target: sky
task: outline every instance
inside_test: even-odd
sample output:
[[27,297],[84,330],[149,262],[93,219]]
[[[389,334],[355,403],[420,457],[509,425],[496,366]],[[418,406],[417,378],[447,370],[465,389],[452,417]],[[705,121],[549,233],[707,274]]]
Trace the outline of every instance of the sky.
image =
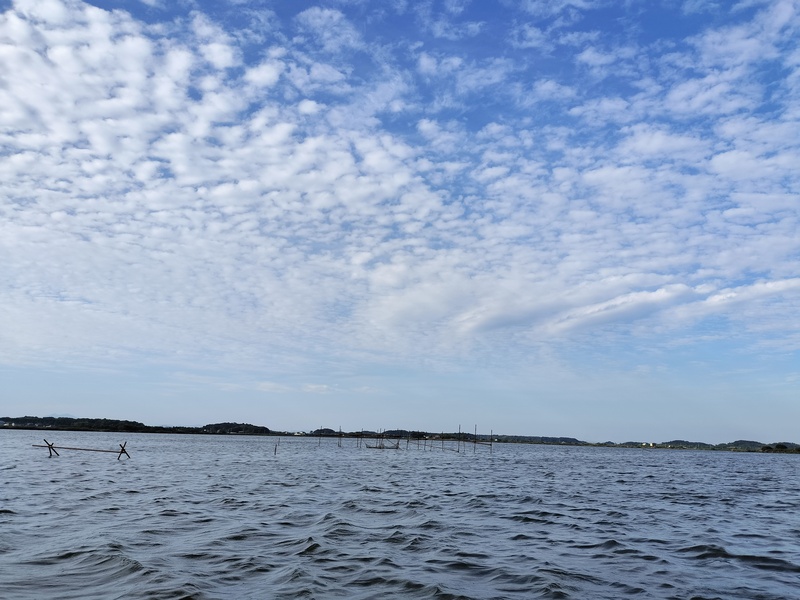
[[176,0],[0,0],[0,416],[51,415],[129,419],[152,425],[193,425],[236,420],[288,431],[327,427],[348,430],[404,429],[576,437],[588,441],[800,441],[800,5],[797,1],[627,0]]

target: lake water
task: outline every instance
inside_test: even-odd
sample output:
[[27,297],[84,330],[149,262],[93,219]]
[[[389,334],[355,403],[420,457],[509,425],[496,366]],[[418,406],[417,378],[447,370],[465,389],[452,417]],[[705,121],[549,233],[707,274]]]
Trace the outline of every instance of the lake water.
[[209,599],[315,598],[612,599],[628,598],[785,600],[800,597],[800,455],[513,445],[467,447],[466,452],[416,449],[376,450],[355,446],[357,441],[301,438],[278,438],[48,432],[43,436],[55,445],[113,449],[126,440],[131,459],[117,460],[115,455],[63,450],[60,457],[48,458],[48,449],[31,447],[42,442],[43,432],[0,430],[0,597],[5,599],[180,598]]

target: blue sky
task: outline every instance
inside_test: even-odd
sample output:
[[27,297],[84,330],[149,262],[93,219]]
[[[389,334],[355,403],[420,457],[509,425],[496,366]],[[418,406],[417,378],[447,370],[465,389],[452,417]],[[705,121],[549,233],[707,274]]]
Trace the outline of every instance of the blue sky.
[[471,430],[609,440],[800,441],[800,230],[800,66],[798,2],[445,0],[217,1],[213,2],[20,0],[0,3],[0,414],[101,416],[177,426],[241,420],[287,431],[317,428]]

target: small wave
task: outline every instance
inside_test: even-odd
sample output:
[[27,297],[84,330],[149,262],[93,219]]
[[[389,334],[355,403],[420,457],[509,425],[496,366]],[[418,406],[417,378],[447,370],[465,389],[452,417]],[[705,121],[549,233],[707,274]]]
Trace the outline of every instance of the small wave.
[[[460,594],[449,591],[440,584],[425,584],[405,578],[384,576],[364,576],[356,578],[348,582],[348,586],[370,589],[366,598],[393,597],[434,598],[438,600],[474,600],[473,597]],[[375,594],[372,589],[381,590],[380,595]]]
[[225,541],[234,542],[239,542],[254,539],[261,537],[261,530],[254,528],[246,528],[236,533],[231,534],[224,538]]
[[427,530],[441,530],[446,528],[446,525],[440,521],[436,520],[428,520],[419,525],[420,529]]
[[800,573],[800,565],[798,565],[786,560],[772,557],[752,555],[734,555],[734,558],[756,568],[760,569],[794,573]]
[[512,515],[503,517],[504,518],[523,523],[551,524],[558,522],[566,515],[542,510],[530,510],[528,511],[520,512]]
[[700,544],[679,549],[678,552],[685,554],[689,554],[693,555],[693,558],[705,560],[706,559],[715,559],[720,558],[729,559],[734,557],[721,546]]
[[613,539],[591,544],[575,544],[571,547],[581,549],[596,549],[613,550],[622,547],[621,543]]
[[[120,595],[119,590],[126,587],[146,589],[151,578],[156,574],[155,570],[145,567],[142,563],[119,549],[120,545],[114,544],[108,547],[85,547],[75,550],[61,551],[52,555],[44,554],[27,562],[32,566],[37,567],[37,578],[34,586],[22,580],[8,582],[9,587],[27,588],[29,592],[38,590],[41,597],[78,598],[85,597],[85,590],[91,589],[95,597],[116,597]],[[48,593],[48,589],[53,591],[53,596]]]
[[542,503],[542,499],[538,497],[535,497],[527,495],[519,499],[519,503],[524,504],[538,504]]
[[316,553],[322,546],[316,542],[312,542],[300,551],[296,554],[300,556],[305,556]]
[[730,553],[725,548],[714,545],[698,545],[680,549],[679,552],[693,555],[693,558],[704,560],[722,559],[741,562],[753,567],[760,569],[790,572],[800,572],[800,566],[789,561],[783,559],[766,556],[741,554]]
[[410,538],[402,549],[408,551],[414,551],[422,549],[429,547],[430,538],[422,536],[417,535]]
[[395,529],[391,534],[384,538],[384,541],[393,544],[406,544],[408,540],[408,536],[400,530]]
[[175,517],[186,516],[190,514],[190,513],[173,509],[164,509],[158,513],[159,516],[166,517]]

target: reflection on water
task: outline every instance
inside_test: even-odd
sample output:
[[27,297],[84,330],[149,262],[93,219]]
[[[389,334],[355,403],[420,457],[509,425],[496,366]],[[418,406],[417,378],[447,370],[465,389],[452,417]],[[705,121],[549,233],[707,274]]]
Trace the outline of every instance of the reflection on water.
[[799,598],[800,580],[800,456],[690,451],[507,445],[456,452],[357,448],[353,439],[338,447],[335,440],[282,439],[276,455],[274,438],[49,432],[57,446],[114,448],[126,438],[132,459],[117,461],[115,455],[64,451],[58,458],[30,445],[42,442],[40,432],[2,431],[0,435],[0,594],[5,599],[77,598],[541,598],[616,599],[628,597],[675,599],[775,599]]

